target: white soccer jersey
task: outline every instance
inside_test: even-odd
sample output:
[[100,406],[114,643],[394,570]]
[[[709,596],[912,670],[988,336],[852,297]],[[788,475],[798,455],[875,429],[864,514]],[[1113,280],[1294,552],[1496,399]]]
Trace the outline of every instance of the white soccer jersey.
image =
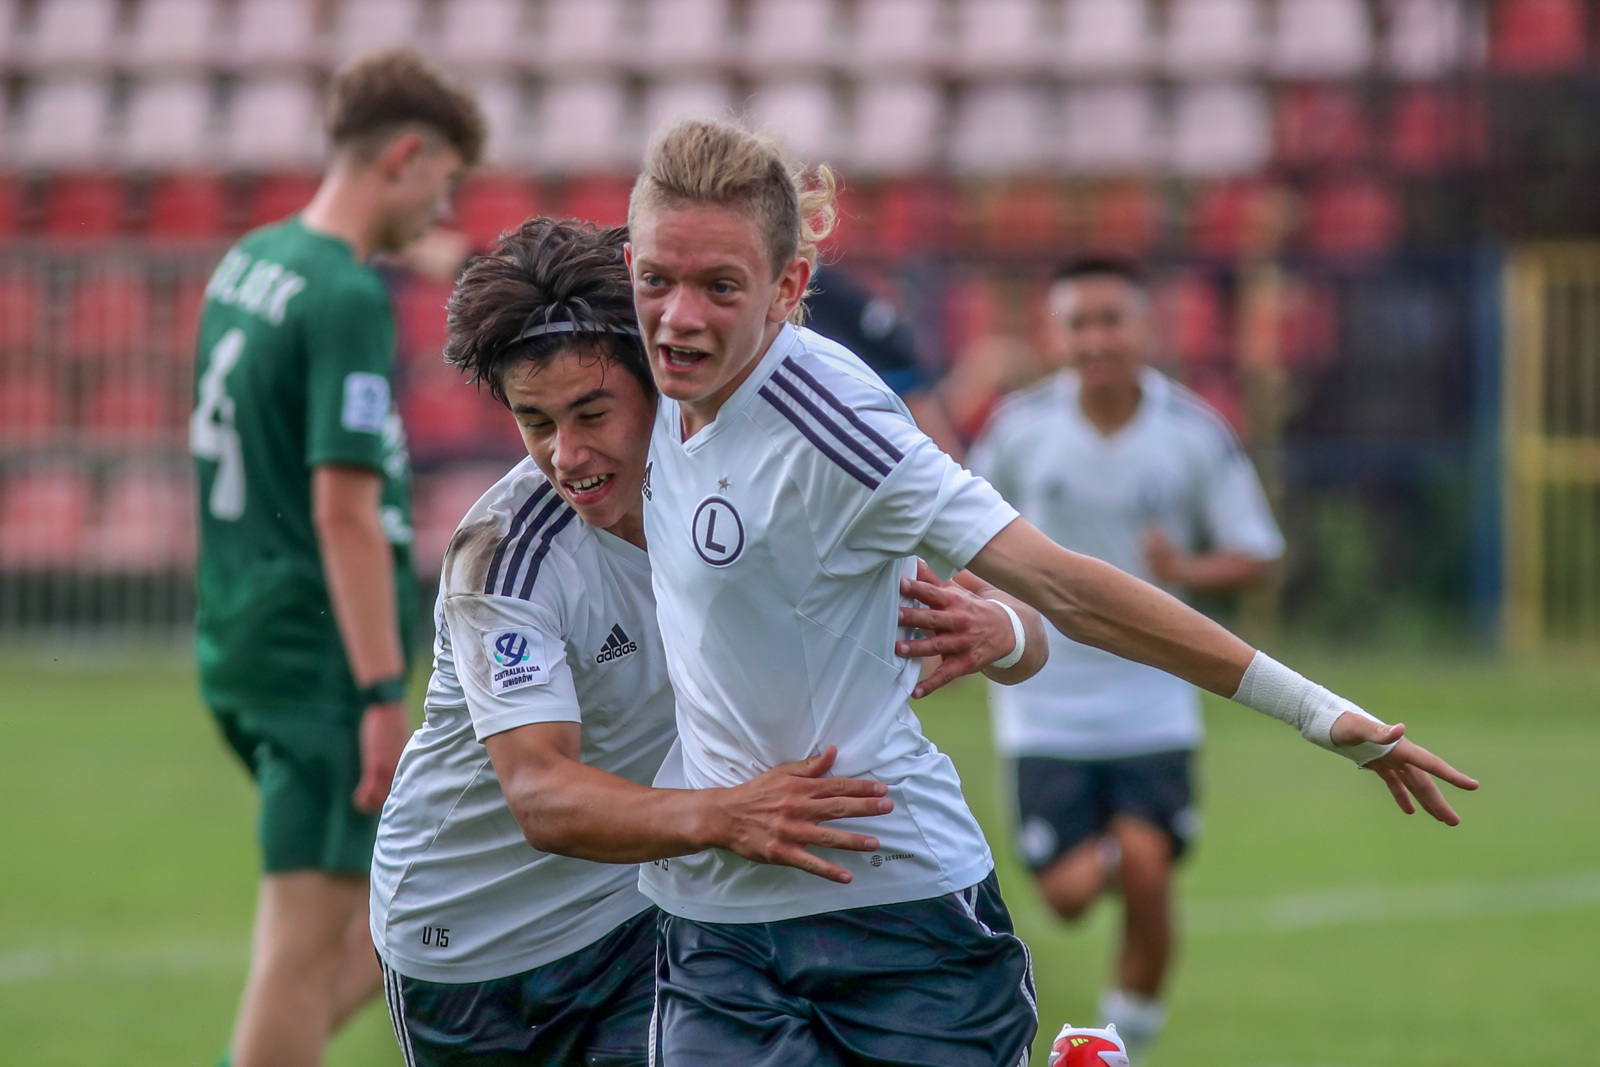
[[[1062,546],[1103,560],[1145,580],[1151,580],[1141,544],[1148,527],[1159,528],[1186,552],[1204,545],[1269,560],[1282,555],[1284,544],[1255,472],[1226,421],[1195,394],[1148,367],[1140,373],[1141,401],[1130,423],[1107,438],[1081,412],[1076,372],[1064,371],[1005,401],[967,460],[972,469],[989,480],[1031,522]],[[1086,758],[1116,757],[1195,747],[1203,739],[1199,703],[1195,689],[1172,675],[1072,641],[1051,627],[1049,663],[1033,678],[1013,687],[990,686],[997,741],[1003,754]]]
[[672,914],[704,922],[755,922],[925,898],[963,889],[983,879],[993,865],[985,839],[965,803],[954,767],[926,738],[906,699],[918,676],[918,663],[896,658],[900,577],[913,574],[916,554],[946,572],[959,568],[1017,515],[993,489],[955,464],[917,429],[902,402],[851,353],[815,333],[786,326],[710,426],[683,442],[678,404],[662,399],[653,438],[645,508],[660,623],[676,698],[679,739],[656,784],[700,788],[738,785],[777,765],[839,746],[833,774],[883,780],[896,807],[891,815],[836,824],[880,839],[878,853],[830,851],[827,858],[853,872],[854,882],[843,886],[793,868],[756,864],[716,849],[642,867],[642,887]]
[[541,966],[586,947],[650,904],[637,889],[638,866],[605,864],[541,853],[529,846],[507,804],[482,739],[531,722],[580,722],[582,762],[642,784],[651,783],[673,738],[673,703],[655,615],[648,560],[643,550],[579,521],[531,460],[524,460],[468,512],[449,545],[441,580],[434,668],[426,699],[426,722],[406,747],[379,827],[371,880],[371,928],[374,944],[391,969],[419,980],[453,983],[486,981]]

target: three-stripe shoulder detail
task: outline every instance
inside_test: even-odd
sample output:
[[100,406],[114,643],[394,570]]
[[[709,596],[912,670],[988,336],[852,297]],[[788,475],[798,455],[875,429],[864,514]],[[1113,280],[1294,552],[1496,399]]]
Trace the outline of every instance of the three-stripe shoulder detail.
[[903,453],[808,371],[791,358],[785,358],[758,391],[759,395],[797,428],[814,446],[834,463],[870,490],[875,490],[903,457]]
[[486,574],[484,593],[528,599],[531,595],[541,566],[555,538],[575,518],[575,513],[547,481],[531,493],[512,519],[507,533],[498,546]]

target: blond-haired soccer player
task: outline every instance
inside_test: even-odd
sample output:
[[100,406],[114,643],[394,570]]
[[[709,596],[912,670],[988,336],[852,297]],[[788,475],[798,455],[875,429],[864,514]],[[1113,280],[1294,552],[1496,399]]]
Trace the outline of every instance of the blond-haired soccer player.
[[916,668],[895,661],[899,602],[919,554],[949,571],[962,567],[1034,606],[1068,636],[1168,671],[1293,723],[1307,737],[1378,771],[1407,810],[1413,794],[1442,821],[1458,821],[1432,780],[1435,773],[1468,789],[1476,783],[1349,703],[1283,667],[1155,587],[1054,544],[917,430],[903,404],[848,351],[790,323],[810,279],[832,178],[803,190],[773,144],[728,123],[693,121],[672,125],[654,140],[631,197],[629,261],[639,321],[660,393],[645,511],[657,605],[677,706],[679,741],[657,782],[699,788],[733,784],[833,745],[838,774],[884,781],[895,810],[870,822],[881,848],[871,853],[819,850],[851,876],[830,884],[714,849],[645,870],[641,885],[663,911],[659,1021],[662,1062],[675,1065],[879,1063],[1006,1067],[1024,1063],[1037,1026],[1028,951],[1012,933],[983,835],[965,802],[952,763],[925,737],[906,701],[918,685]]
[[202,693],[225,737],[260,788],[259,834],[263,867],[250,970],[232,1041],[233,1067],[315,1065],[330,1034],[380,987],[367,930],[367,876],[376,821],[409,729],[403,702],[407,631],[415,616],[408,458],[391,387],[396,327],[383,281],[367,261],[376,253],[399,251],[433,225],[454,182],[479,156],[485,131],[474,101],[406,51],[362,58],[335,77],[326,119],[331,159],[316,196],[301,213],[246,235],[225,256],[208,284],[198,340],[197,400],[190,427],[200,493],[197,644]]
[[[1179,592],[1229,592],[1261,579],[1284,544],[1254,469],[1228,424],[1200,398],[1146,364],[1154,342],[1148,286],[1140,263],[1119,255],[1090,253],[1063,264],[1049,292],[1048,355],[1057,372],[1003,402],[968,458],[969,466],[1057,543]],[[1053,634],[1047,669],[1017,689],[991,693],[998,749],[1011,763],[1020,856],[1034,873],[1046,902],[1063,919],[1084,916],[1104,886],[1114,888],[1126,906],[1115,984],[1101,999],[1102,1017],[1116,1026],[1137,1061],[1165,1022],[1160,997],[1174,939],[1170,902],[1172,869],[1198,830],[1190,768],[1203,731],[1197,692],[1180,678]]]

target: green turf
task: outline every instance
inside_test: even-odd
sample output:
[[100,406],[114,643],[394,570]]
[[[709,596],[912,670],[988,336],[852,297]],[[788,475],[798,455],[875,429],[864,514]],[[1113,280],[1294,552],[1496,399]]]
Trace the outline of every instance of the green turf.
[[[1600,1037],[1594,991],[1600,948],[1600,773],[1600,665],[1562,663],[1509,667],[1461,659],[1414,664],[1368,658],[1319,662],[1314,674],[1376,711],[1411,723],[1416,736],[1484,779],[1484,791],[1459,803],[1466,823],[1455,831],[1397,813],[1378,784],[1257,716],[1217,701],[1207,712],[1213,736],[1204,760],[1206,834],[1182,881],[1190,927],[1171,995],[1172,1023],[1151,1067],[1463,1067],[1594,1063]],[[101,662],[12,656],[0,663],[5,697],[0,702],[0,911],[9,920],[0,951],[0,1062],[10,1067],[211,1066],[226,1039],[242,974],[255,877],[251,789],[215,738],[184,666],[159,657]],[[1035,951],[1044,1028],[1068,1018],[1087,1022],[1105,974],[1115,910],[1103,907],[1084,928],[1068,929],[1048,919],[1008,851],[979,686],[923,703],[928,730],[958,761],[973,805],[992,832],[1011,909]],[[383,1012],[371,1010],[340,1038],[328,1062],[334,1067],[399,1064]]]

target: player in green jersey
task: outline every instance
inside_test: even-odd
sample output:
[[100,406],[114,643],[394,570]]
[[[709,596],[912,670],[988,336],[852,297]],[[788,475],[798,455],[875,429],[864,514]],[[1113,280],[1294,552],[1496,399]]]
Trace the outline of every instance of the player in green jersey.
[[300,214],[248,234],[222,259],[207,288],[198,341],[196,405],[190,425],[200,504],[197,642],[201,690],[225,737],[259,784],[263,870],[249,974],[231,1045],[234,1067],[295,1067],[319,1063],[328,1036],[381,986],[367,927],[367,879],[376,820],[410,729],[403,701],[406,633],[416,614],[408,463],[404,434],[392,398],[395,321],[381,277],[366,263],[375,253],[399,251],[425,232],[440,215],[453,182],[478,159],[485,132],[475,102],[405,51],[361,59],[335,77],[327,119],[330,164],[314,199]]

